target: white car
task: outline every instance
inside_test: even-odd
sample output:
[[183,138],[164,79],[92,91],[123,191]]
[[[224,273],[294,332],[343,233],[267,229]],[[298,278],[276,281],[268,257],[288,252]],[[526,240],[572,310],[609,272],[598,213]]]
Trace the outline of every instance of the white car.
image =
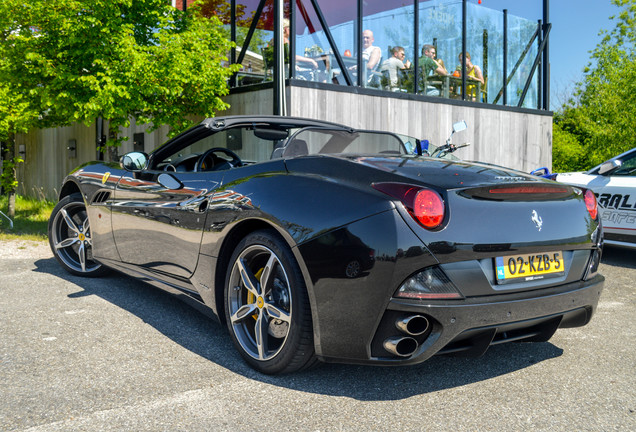
[[605,234],[605,243],[609,245],[636,248],[636,148],[632,149],[597,166],[586,172],[556,174],[555,180],[568,184],[577,185],[591,189],[597,197],[599,210],[601,216]]

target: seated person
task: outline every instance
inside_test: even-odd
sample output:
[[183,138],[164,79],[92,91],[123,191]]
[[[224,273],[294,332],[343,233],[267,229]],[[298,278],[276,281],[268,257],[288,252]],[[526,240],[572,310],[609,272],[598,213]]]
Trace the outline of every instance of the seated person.
[[[460,66],[458,66],[458,70],[461,74],[461,65],[463,58],[465,58],[465,64],[467,79],[471,81],[479,81],[483,87],[485,81],[480,67],[476,65],[472,64],[471,59],[470,53],[466,52],[463,57],[461,52],[458,57],[460,62]],[[469,100],[476,101],[477,95],[477,85],[473,84],[467,86],[466,99]]]
[[[362,34],[363,51],[362,52],[362,61],[364,70],[362,82],[362,86],[380,87],[380,78],[381,74],[378,71],[381,64],[382,56],[382,52],[380,48],[373,45],[374,39],[372,30],[364,30]],[[335,84],[343,84],[342,75],[339,70],[334,70],[334,76],[332,80]],[[357,66],[354,65],[347,68],[351,73],[352,77],[357,76]],[[353,79],[354,86],[357,84],[357,80]],[[346,57],[350,57],[350,52],[349,55],[344,54]]]
[[366,67],[366,81],[365,86],[370,85],[375,87],[379,86],[379,77],[373,73],[379,68],[381,63],[382,53],[381,49],[378,47],[373,45],[374,39],[373,32],[367,29],[363,31],[362,36],[363,47],[362,56],[363,61]]
[[389,75],[389,85],[391,90],[395,91],[399,91],[398,82],[398,70],[403,70],[411,67],[411,63],[408,59],[404,63],[405,55],[404,48],[400,46],[396,46],[392,48],[392,56],[383,62],[380,69],[382,71],[387,71]]
[[379,64],[382,56],[381,49],[373,45],[374,39],[373,32],[370,30],[364,30],[362,34],[363,47],[362,56],[363,60],[365,63],[368,71],[375,70]]
[[[302,72],[302,68],[314,70],[318,68],[317,62],[313,59],[299,55],[295,55],[296,72]],[[289,19],[285,18],[283,21],[283,37],[284,57],[284,61],[287,65],[289,62],[289,49],[290,27]],[[274,56],[274,40],[271,40],[267,46],[263,50],[263,54],[264,60],[268,68],[272,68],[275,61]],[[302,74],[298,76],[302,76]]]
[[[429,44],[425,44],[422,49],[422,56],[420,59],[419,64],[423,78],[435,75],[444,76],[449,75],[446,69],[440,61],[436,60],[436,50],[434,46]],[[439,96],[441,90],[431,85],[427,85],[424,90],[428,96]]]
[[[297,65],[301,65],[308,68],[317,69],[318,65],[316,61],[310,58],[298,55],[296,55],[295,60]],[[283,21],[283,36],[285,45],[289,46],[290,30],[290,24],[289,19],[285,18]]]
[[[379,87],[379,76],[376,72],[381,64],[382,54],[381,49],[378,47],[373,45],[374,39],[373,32],[367,29],[363,31],[362,36],[363,49],[362,53],[362,57],[364,72],[362,83],[365,86]],[[353,66],[348,69],[353,72],[357,71],[357,66]]]

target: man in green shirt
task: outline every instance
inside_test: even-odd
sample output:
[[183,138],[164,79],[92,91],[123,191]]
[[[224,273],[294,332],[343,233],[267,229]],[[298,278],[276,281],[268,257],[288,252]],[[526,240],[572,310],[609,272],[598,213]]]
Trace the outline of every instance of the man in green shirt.
[[[429,44],[425,44],[422,49],[422,56],[419,61],[419,66],[423,77],[427,78],[434,75],[445,76],[449,74],[441,62],[435,59],[436,55],[436,50],[434,46]],[[440,96],[440,89],[431,85],[427,84],[424,90],[428,96]]]

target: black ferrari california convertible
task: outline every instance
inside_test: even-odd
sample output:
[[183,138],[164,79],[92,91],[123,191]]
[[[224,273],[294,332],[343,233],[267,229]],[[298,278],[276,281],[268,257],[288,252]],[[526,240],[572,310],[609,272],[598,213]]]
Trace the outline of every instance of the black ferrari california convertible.
[[261,372],[273,374],[297,371],[321,361],[399,365],[420,363],[435,354],[481,355],[489,346],[512,341],[547,341],[558,328],[587,325],[597,305],[604,279],[597,271],[602,251],[602,231],[593,192],[492,165],[424,156],[419,141],[407,141],[392,133],[352,129],[338,124],[298,118],[265,116],[209,118],[150,153],[126,153],[118,164],[98,162],[81,165],[65,179],[49,224],[49,240],[56,259],[69,273],[94,277],[110,267],[169,291],[226,324],[234,344],[247,363]]

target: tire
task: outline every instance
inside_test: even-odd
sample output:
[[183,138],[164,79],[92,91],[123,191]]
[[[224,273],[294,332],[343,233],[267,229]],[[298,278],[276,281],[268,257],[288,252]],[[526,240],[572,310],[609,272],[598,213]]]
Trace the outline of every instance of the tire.
[[225,281],[224,298],[227,325],[233,341],[240,354],[251,367],[265,374],[281,374],[293,372],[313,366],[317,362],[314,350],[312,320],[306,288],[300,269],[289,247],[274,231],[267,230],[254,232],[243,239],[236,248],[231,258]]
[[87,211],[81,194],[75,193],[61,199],[52,211],[48,226],[48,233],[49,243],[54,256],[63,268],[68,272],[74,275],[89,277],[99,276],[105,272],[103,266],[92,259],[92,241]]

